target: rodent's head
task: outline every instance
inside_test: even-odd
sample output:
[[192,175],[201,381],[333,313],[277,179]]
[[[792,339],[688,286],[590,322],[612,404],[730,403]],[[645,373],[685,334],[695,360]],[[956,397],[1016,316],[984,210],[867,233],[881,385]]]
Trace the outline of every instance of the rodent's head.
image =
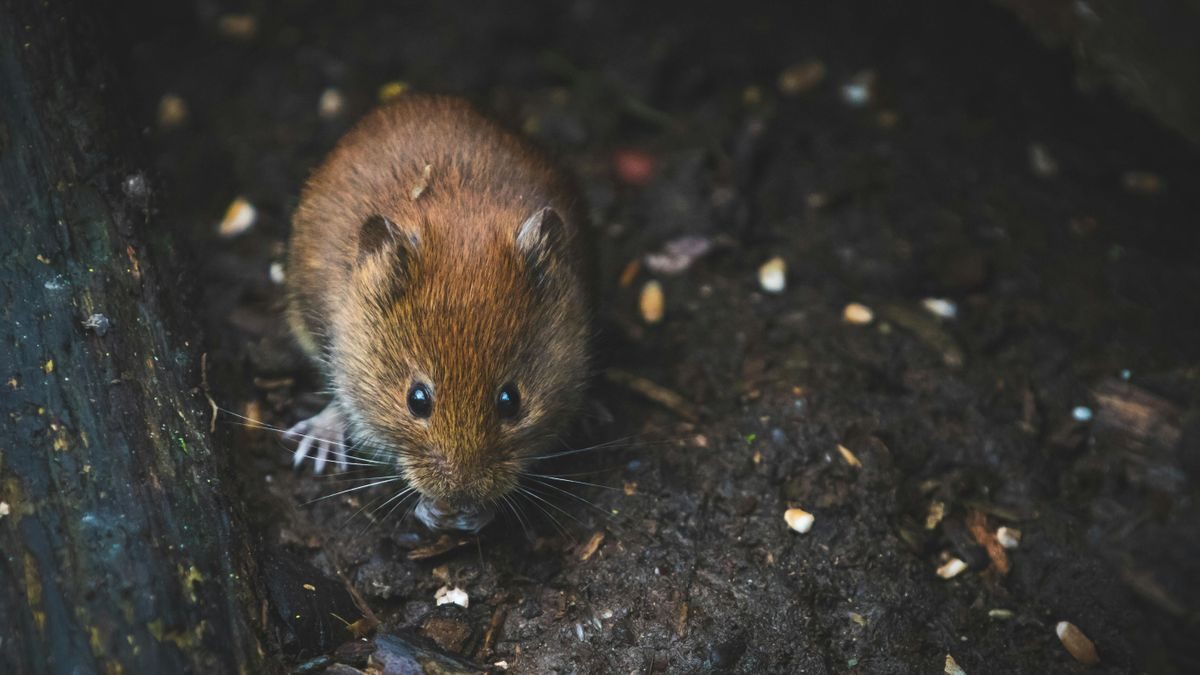
[[[394,457],[403,475],[422,494],[417,514],[434,529],[478,529],[490,520],[493,506],[513,489],[530,460],[548,449],[580,403],[587,370],[587,311],[577,268],[571,264],[571,234],[555,209],[543,206],[532,213],[495,209],[485,217],[508,219],[510,224],[397,222],[382,214],[371,215],[362,223],[352,277],[353,291],[333,318],[340,327],[330,347],[338,396],[345,402],[356,439]],[[478,211],[459,215],[460,220],[475,217]]]

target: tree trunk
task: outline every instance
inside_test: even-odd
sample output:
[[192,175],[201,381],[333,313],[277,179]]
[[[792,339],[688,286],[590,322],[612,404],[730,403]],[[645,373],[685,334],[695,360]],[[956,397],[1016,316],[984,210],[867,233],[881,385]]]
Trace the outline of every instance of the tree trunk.
[[199,390],[199,358],[169,234],[153,216],[146,178],[137,170],[138,139],[128,117],[120,115],[120,83],[104,54],[107,35],[101,21],[115,12],[87,3],[0,0],[0,279],[0,666],[0,672],[261,672],[264,649],[252,620],[262,607],[248,543],[224,496],[207,429],[210,412]]

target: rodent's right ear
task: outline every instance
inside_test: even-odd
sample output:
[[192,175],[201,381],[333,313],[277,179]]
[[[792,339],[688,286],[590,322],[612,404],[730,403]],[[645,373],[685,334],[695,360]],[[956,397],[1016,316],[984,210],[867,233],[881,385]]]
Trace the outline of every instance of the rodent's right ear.
[[366,260],[386,250],[394,250],[399,253],[410,254],[416,252],[417,240],[416,235],[410,235],[404,232],[388,218],[380,214],[376,214],[367,218],[362,224],[359,235],[357,260],[360,264]]

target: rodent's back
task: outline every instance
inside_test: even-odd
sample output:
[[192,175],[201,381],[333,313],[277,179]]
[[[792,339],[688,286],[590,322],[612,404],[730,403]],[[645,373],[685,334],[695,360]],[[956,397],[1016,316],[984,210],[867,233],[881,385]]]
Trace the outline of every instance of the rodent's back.
[[[290,322],[299,341],[324,369],[356,440],[395,455],[406,477],[436,512],[448,514],[495,501],[513,488],[529,459],[545,452],[580,405],[588,364],[588,305],[581,273],[581,210],[567,178],[535,148],[458,99],[408,95],[373,112],[345,136],[307,183],[294,219],[288,272]],[[419,389],[428,405],[414,406],[412,395]]]

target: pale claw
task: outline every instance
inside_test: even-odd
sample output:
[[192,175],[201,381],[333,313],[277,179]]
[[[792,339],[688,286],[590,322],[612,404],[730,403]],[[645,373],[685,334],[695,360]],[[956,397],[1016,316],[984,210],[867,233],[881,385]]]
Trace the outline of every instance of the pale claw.
[[334,454],[339,470],[345,470],[348,465],[344,442],[345,434],[345,424],[336,403],[330,403],[327,407],[315,416],[299,422],[283,433],[283,438],[290,441],[300,439],[293,456],[293,465],[299,467],[315,447],[314,460],[314,473],[321,473],[326,465],[330,453]]

